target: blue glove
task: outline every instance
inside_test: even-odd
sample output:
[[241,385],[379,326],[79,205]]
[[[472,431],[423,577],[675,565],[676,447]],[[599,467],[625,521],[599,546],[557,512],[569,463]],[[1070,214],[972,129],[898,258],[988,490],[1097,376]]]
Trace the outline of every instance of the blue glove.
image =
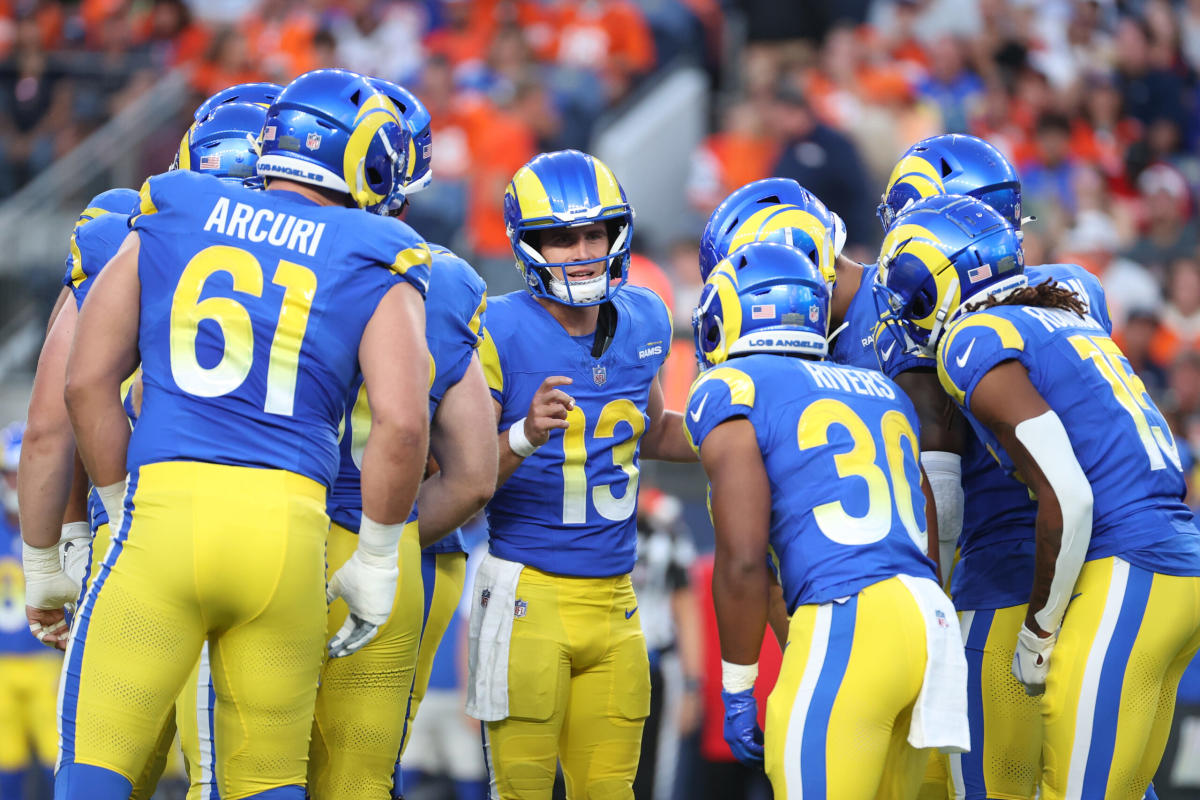
[[743,764],[750,767],[762,767],[764,762],[763,733],[757,723],[757,705],[752,688],[735,693],[730,693],[722,690],[721,695],[725,710],[723,731],[725,739],[735,757]]

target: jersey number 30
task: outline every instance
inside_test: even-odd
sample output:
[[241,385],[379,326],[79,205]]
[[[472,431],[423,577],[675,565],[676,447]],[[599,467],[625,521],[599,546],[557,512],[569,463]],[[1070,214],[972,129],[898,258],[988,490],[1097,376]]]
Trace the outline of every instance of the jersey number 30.
[[[229,297],[200,298],[207,280],[220,271],[232,276],[232,290],[258,299],[263,296],[264,272],[258,260],[244,249],[216,244],[202,250],[191,259],[183,271],[173,297],[170,318],[170,360],[172,376],[178,386],[190,394],[202,397],[219,397],[237,390],[250,374],[254,356],[254,334],[250,313],[244,305]],[[309,268],[281,259],[272,278],[273,284],[283,287],[284,294],[269,353],[264,411],[288,417],[293,413],[299,358],[317,285],[316,275]],[[196,347],[201,323],[207,320],[220,327],[223,350],[217,363],[207,368],[199,363]]]
[[866,545],[885,539],[892,527],[893,497],[901,523],[912,540],[924,553],[927,534],[923,518],[919,521],[912,501],[913,493],[906,471],[906,457],[903,444],[906,440],[914,462],[918,446],[916,436],[904,414],[895,410],[886,411],[880,423],[888,473],[877,464],[876,441],[866,423],[846,404],[828,397],[812,402],[802,414],[798,424],[798,445],[801,451],[829,445],[829,429],[833,424],[844,428],[850,435],[852,447],[848,452],[834,454],[834,462],[839,478],[857,477],[866,483],[868,505],[866,515],[859,517],[849,515],[840,501],[832,501],[815,506],[813,512],[817,525],[826,537],[843,545]]

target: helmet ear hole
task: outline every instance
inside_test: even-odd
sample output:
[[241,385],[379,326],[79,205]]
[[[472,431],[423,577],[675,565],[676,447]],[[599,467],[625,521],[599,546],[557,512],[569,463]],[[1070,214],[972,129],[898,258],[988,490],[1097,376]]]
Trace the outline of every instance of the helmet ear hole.
[[951,166],[944,157],[940,159],[941,176],[944,178],[948,177],[953,171]]

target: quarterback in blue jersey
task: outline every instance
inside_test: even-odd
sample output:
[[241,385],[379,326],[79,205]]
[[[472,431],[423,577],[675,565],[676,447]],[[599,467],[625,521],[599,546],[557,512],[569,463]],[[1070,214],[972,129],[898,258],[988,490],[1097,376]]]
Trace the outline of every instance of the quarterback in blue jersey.
[[[793,248],[767,242],[747,245],[717,267],[707,280],[694,321],[698,360],[710,367],[695,381],[688,401],[687,430],[711,482],[711,507],[716,536],[713,588],[721,647],[726,740],[742,763],[765,765],[776,797],[915,797],[931,747],[966,749],[966,667],[950,601],[939,588],[933,563],[924,554],[929,526],[936,525],[918,459],[917,418],[911,401],[883,373],[826,362],[829,290],[815,264]],[[754,687],[773,568],[791,617],[780,675],[768,702],[765,736],[758,728]]]
[[15,483],[22,445],[24,422],[14,422],[0,429],[0,541],[0,798],[26,797],[25,785],[41,776],[51,778],[56,754],[55,697],[62,661],[58,654],[48,650],[29,632],[26,622],[21,538],[18,526],[19,499]]
[[[494,487],[497,455],[490,396],[476,352],[486,303],[484,282],[470,266],[444,247],[431,246],[433,263],[426,305],[426,338],[432,366],[429,396],[431,449],[440,469],[419,490],[420,528],[415,507],[401,541],[398,566],[401,574],[391,616],[374,640],[350,657],[330,661],[323,667],[315,714],[309,764],[309,793],[319,800],[400,794],[393,785],[394,766],[403,747],[407,725],[425,688],[419,679],[419,654],[431,639],[430,660],[445,626],[440,608],[448,601],[452,609],[460,598],[465,578],[465,555],[457,532],[441,543],[434,540],[452,530],[482,508]],[[362,518],[361,474],[362,446],[371,427],[368,389],[360,378],[352,387],[341,434],[339,472],[327,502],[331,525],[327,555],[329,572],[335,571],[353,550]],[[419,123],[423,105],[397,85],[372,78],[372,84],[396,103],[415,138],[429,125]],[[407,196],[424,185],[429,169],[428,149],[412,147],[404,194],[391,216],[402,216],[408,205]],[[343,603],[332,605],[328,625],[331,633],[341,625],[347,612]],[[429,539],[432,547],[423,555],[419,540]],[[450,597],[433,599],[437,592]]]
[[1012,672],[1031,694],[1042,694],[1043,735],[1040,797],[1141,798],[1166,746],[1179,675],[1200,646],[1200,536],[1183,501],[1184,483],[1175,443],[1161,415],[1107,331],[1071,287],[1048,280],[1032,285],[1024,271],[1020,241],[1010,222],[974,198],[942,196],[916,202],[897,218],[880,261],[892,316],[913,341],[936,348],[940,380],[988,449],[1037,496],[1035,568],[1025,618],[1016,638]]
[[491,544],[475,583],[470,636],[467,713],[482,721],[494,791],[504,798],[549,798],[560,760],[571,797],[631,798],[643,723],[649,712],[649,673],[647,655],[630,578],[635,559],[638,457],[694,461],[677,412],[666,411],[657,375],[670,347],[672,328],[665,302],[648,290],[626,285],[633,213],[612,170],[592,156],[569,150],[539,155],[516,173],[505,194],[505,217],[517,263],[530,289],[489,300],[486,337],[480,351],[498,417],[500,464],[497,491],[487,508]]
[[[301,797],[325,628],[324,547],[328,526],[324,500],[338,468],[337,431],[351,383],[360,369],[372,390],[372,430],[363,454],[363,517],[357,549],[331,581],[330,595],[345,597],[351,614],[329,646],[330,656],[349,655],[368,641],[389,614],[396,586],[398,542],[424,466],[427,425],[423,295],[428,283],[429,248],[405,225],[377,218],[401,188],[408,134],[394,106],[355,73],[320,69],[291,82],[269,108],[256,170],[267,191],[254,192],[196,172],[174,171],[147,181],[127,240],[97,280],[82,311],[67,370],[66,398],[81,456],[106,505],[117,534],[84,600],[68,650],[60,717],[62,742],[57,797],[128,798],[131,782],[206,639],[210,649],[217,700],[218,784],[223,797]],[[141,413],[131,436],[117,390],[141,358],[143,386]],[[119,686],[137,686],[136,703]]]

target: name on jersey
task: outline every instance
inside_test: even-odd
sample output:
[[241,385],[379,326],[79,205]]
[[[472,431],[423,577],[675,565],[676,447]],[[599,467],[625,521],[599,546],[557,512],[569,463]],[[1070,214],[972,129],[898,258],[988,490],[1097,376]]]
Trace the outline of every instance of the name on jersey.
[[818,386],[822,388],[881,398],[893,399],[897,396],[889,381],[882,373],[866,370],[825,364],[809,361],[801,361],[803,365]]
[[204,226],[204,231],[210,231],[256,243],[265,242],[309,256],[315,255],[326,226],[324,222],[319,223],[267,208],[257,208],[241,202],[231,203],[228,197],[220,197],[211,211]]
[[1102,326],[1090,316],[1081,317],[1073,312],[1060,309],[1055,309],[1027,306],[1022,306],[1022,310],[1042,324],[1049,333],[1059,329],[1068,328],[1091,328],[1103,330]]

